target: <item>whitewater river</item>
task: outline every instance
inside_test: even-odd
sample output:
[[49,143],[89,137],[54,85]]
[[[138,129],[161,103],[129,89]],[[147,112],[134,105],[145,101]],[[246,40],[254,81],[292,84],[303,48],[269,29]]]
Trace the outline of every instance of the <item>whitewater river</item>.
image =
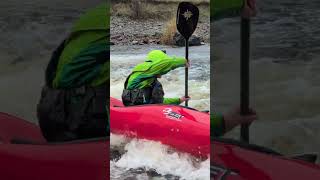
[[[251,106],[258,111],[259,120],[250,127],[250,142],[269,147],[288,155],[310,152],[320,152],[320,80],[320,24],[320,2],[316,0],[300,1],[278,0],[259,1],[259,13],[252,23],[251,92]],[[217,111],[224,112],[239,103],[239,18],[221,20],[214,23],[213,37],[214,41],[214,64],[212,96],[213,102],[212,106]],[[239,128],[228,134],[228,137],[239,138]]]
[[[127,139],[122,136],[111,134],[111,158],[110,165],[111,179],[118,180],[130,178],[137,179],[147,179],[151,178],[156,179],[209,179],[209,159],[200,161],[189,155],[170,150],[170,148],[159,143],[145,140]],[[122,47],[112,46],[111,53],[111,96],[120,99],[123,88],[124,81],[131,71],[134,66],[144,61],[147,53],[153,49],[163,49],[167,50],[167,54],[171,55],[184,56],[184,48],[174,48],[162,46],[146,46]],[[189,105],[200,110],[208,110],[210,101],[209,96],[210,91],[209,86],[210,82],[209,71],[209,57],[210,47],[206,45],[202,46],[190,48],[190,54],[191,68],[189,74],[189,94],[192,98]],[[163,85],[166,97],[179,97],[184,95],[184,68],[178,68],[163,76],[160,80]]]

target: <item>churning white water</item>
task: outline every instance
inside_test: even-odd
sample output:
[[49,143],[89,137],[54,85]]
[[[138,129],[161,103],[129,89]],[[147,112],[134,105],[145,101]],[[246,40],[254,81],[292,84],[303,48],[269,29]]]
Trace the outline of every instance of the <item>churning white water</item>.
[[209,158],[203,161],[198,160],[188,154],[176,152],[169,147],[157,142],[140,139],[127,139],[123,136],[119,135],[111,135],[110,146],[114,153],[115,151],[122,152],[122,154],[110,161],[111,179],[123,179],[131,177],[135,177],[137,179],[146,179],[149,177],[155,177],[161,179],[176,179],[178,178],[188,180],[201,180],[210,178],[209,167],[210,162]]

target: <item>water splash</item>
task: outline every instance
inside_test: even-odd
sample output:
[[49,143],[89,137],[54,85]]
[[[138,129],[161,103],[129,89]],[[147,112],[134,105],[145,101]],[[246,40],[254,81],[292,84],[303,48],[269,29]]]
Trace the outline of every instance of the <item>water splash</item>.
[[132,139],[130,140],[121,135],[111,135],[111,149],[115,149],[122,150],[123,154],[116,160],[111,161],[110,164],[113,170],[115,170],[111,172],[113,173],[112,178],[118,178],[124,176],[125,172],[139,169],[143,169],[142,173],[145,172],[151,171],[155,172],[163,177],[167,176],[187,180],[202,180],[210,178],[209,168],[210,162],[209,158],[201,161],[190,155],[189,154],[177,152],[170,148],[158,142],[150,141],[146,140]]

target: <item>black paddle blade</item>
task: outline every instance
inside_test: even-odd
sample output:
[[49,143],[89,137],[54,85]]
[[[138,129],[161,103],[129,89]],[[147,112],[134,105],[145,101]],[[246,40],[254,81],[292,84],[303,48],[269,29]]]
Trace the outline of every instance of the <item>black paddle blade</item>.
[[197,26],[199,15],[199,9],[194,5],[188,2],[181,2],[178,7],[177,14],[176,22],[177,28],[180,33],[185,39],[189,39],[189,38],[193,33],[195,30]]

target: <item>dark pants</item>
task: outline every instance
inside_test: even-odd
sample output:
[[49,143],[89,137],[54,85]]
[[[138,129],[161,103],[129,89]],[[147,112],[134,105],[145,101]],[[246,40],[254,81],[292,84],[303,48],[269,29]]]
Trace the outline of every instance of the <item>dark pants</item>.
[[152,84],[152,87],[142,88],[144,89],[130,89],[132,90],[125,89],[123,90],[122,97],[123,104],[126,106],[140,105],[145,104],[162,104],[163,102],[164,96],[164,92],[161,84],[158,80],[154,80],[156,81]]
[[46,139],[51,142],[57,142],[81,139],[104,137],[109,136],[108,125],[108,120],[109,118],[107,109],[109,108],[107,105],[109,91],[106,84],[98,87],[85,87],[67,90],[55,89],[47,87],[43,88],[40,101],[37,107],[37,113],[40,127],[43,134]]

